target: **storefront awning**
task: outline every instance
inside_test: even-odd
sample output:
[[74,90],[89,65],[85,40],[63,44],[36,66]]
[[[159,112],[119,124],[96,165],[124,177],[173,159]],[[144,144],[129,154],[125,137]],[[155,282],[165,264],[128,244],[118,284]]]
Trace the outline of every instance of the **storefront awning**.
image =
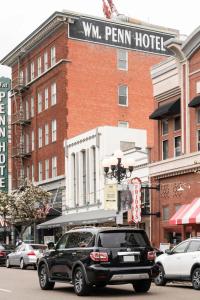
[[177,114],[181,113],[180,112],[180,99],[177,100],[163,105],[162,105],[155,110],[149,117],[149,119],[158,120],[165,118],[165,117]]
[[200,106],[200,96],[197,96],[193,98],[188,105],[190,107],[194,107],[192,108],[199,106]]
[[186,224],[200,224],[200,198],[195,198],[190,204],[182,205],[178,210],[172,217],[169,221],[170,226],[171,225]]
[[42,223],[37,226],[37,229],[53,228],[58,227],[65,225],[85,225],[98,223],[111,222],[116,220],[116,211],[110,210],[105,210],[101,209],[99,210],[83,212],[72,214],[63,215],[59,217],[53,219],[46,222]]

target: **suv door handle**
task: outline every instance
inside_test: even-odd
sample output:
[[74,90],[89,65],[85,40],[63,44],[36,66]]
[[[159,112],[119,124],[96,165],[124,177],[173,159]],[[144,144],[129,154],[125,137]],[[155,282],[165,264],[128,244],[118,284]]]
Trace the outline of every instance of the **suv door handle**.
[[74,257],[77,253],[76,252],[72,252],[72,254]]

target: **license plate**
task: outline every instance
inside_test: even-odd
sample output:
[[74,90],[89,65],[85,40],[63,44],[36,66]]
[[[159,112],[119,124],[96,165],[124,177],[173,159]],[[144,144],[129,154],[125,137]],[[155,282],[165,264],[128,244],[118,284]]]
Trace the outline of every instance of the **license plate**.
[[135,260],[135,256],[134,256],[128,255],[130,256],[123,256],[123,261],[126,262],[134,262]]

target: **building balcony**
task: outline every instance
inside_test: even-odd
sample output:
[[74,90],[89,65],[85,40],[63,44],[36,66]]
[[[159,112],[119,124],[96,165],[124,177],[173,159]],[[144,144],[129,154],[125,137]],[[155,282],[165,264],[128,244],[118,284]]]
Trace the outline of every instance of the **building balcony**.
[[29,86],[26,84],[23,78],[17,77],[19,78],[15,78],[12,82],[12,87],[11,89],[13,93],[23,92],[23,91],[27,90]]
[[12,124],[25,125],[27,125],[31,123],[31,120],[26,118],[25,113],[22,109],[21,111],[19,111],[16,113],[12,115]]
[[21,145],[21,146],[16,147],[12,149],[12,157],[15,158],[26,158],[30,156],[31,156],[31,152],[29,150],[28,152],[26,148],[25,150],[25,147]]

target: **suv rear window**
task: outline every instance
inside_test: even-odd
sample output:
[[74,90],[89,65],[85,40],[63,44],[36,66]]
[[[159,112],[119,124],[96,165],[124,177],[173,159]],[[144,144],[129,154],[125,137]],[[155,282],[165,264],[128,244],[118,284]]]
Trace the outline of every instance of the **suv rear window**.
[[150,244],[145,232],[123,231],[114,231],[112,232],[104,232],[99,234],[98,246],[100,247],[107,248],[112,248],[131,247],[143,247],[150,246]]

